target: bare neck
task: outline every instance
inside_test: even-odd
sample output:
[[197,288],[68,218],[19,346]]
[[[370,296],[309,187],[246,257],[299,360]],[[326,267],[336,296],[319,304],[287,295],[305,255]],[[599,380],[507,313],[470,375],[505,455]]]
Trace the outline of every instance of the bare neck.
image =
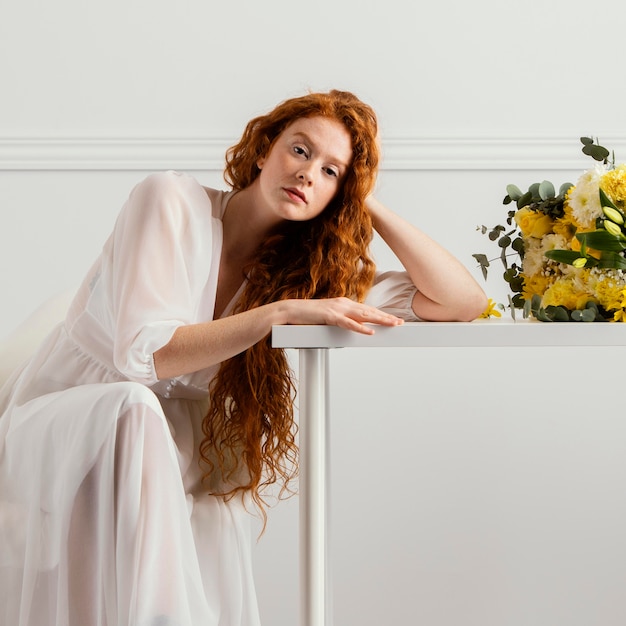
[[229,258],[245,262],[251,260],[260,243],[272,233],[280,223],[275,219],[271,219],[264,213],[255,188],[254,182],[251,186],[234,194],[227,206],[222,220],[223,224],[223,249]]

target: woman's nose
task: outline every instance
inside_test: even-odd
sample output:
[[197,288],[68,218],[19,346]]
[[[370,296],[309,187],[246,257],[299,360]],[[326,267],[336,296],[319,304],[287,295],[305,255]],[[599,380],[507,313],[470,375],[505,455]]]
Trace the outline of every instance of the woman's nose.
[[296,177],[303,182],[308,185],[312,184],[313,179],[312,175],[311,170],[310,168],[302,168]]

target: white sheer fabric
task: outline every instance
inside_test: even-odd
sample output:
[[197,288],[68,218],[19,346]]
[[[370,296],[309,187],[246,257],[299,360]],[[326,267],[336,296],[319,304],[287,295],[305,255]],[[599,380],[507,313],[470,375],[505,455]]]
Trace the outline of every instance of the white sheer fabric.
[[[54,330],[26,365],[14,374],[0,392],[0,626],[260,626],[252,575],[250,509],[240,497],[226,501],[205,492],[220,485],[201,484],[203,469],[198,456],[202,420],[208,406],[208,384],[217,368],[158,382],[151,354],[169,340],[177,326],[212,319],[222,238],[222,216],[231,193],[203,188],[190,176],[169,172],[149,176],[132,191],[112,234],[73,301],[65,322]],[[369,302],[415,320],[409,306],[415,289],[402,271],[380,275]]]

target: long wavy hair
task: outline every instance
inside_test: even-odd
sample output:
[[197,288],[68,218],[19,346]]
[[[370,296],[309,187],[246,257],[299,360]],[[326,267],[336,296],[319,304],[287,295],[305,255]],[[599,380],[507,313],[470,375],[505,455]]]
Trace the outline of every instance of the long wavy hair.
[[[362,301],[372,284],[375,268],[368,252],[374,229],[364,202],[374,186],[379,160],[375,112],[351,93],[333,90],[327,93],[314,93],[284,101],[268,114],[257,117],[249,122],[240,141],[227,151],[224,178],[234,190],[241,190],[252,184],[260,172],[257,162],[268,154],[280,134],[298,118],[321,116],[341,122],[352,137],[352,160],[339,191],[321,214],[306,222],[287,222],[261,244],[251,264],[245,268],[246,284],[233,312],[240,312],[279,300],[345,297]],[[269,334],[265,339],[222,363],[210,386],[210,408],[203,422],[204,438],[200,446],[200,455],[209,468],[205,478],[220,470],[221,495],[229,497],[239,492],[249,492],[266,521],[264,489],[277,482],[280,486],[279,498],[292,493],[290,482],[298,472],[297,428],[294,419],[295,384],[285,351],[271,347]]]

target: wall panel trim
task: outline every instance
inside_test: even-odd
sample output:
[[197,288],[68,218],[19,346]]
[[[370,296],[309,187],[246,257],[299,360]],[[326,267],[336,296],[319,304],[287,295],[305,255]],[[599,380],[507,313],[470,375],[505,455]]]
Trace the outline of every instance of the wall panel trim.
[[[0,138],[0,170],[11,171],[54,170],[144,170],[148,171],[168,169],[193,170],[222,170],[225,151],[235,140],[220,138],[42,138],[28,137]],[[389,171],[420,170],[586,170],[593,161],[581,154],[578,137],[528,137],[512,136],[506,137],[434,136],[415,138],[384,138],[383,143],[383,160],[380,169]],[[618,162],[626,162],[626,135],[607,134],[601,135],[603,145],[615,151]]]

